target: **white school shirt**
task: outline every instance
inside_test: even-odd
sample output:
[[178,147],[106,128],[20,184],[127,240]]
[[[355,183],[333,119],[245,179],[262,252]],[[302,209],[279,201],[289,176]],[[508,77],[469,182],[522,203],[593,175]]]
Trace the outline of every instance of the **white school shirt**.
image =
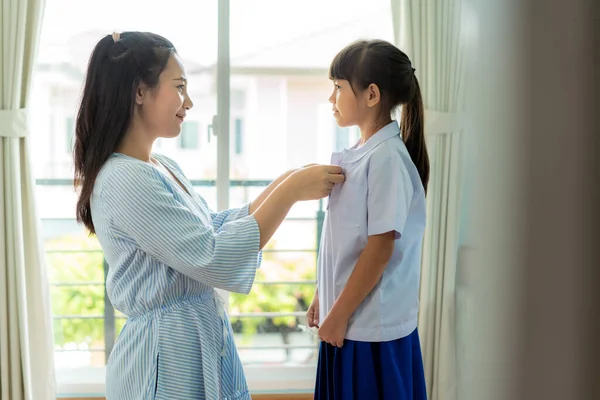
[[419,303],[418,296],[420,279],[421,253],[425,222],[426,207],[424,189],[417,170],[401,138],[398,123],[393,121],[375,134],[361,147],[354,147],[332,155],[332,164],[341,165],[345,175],[345,182],[334,186],[329,199],[328,211],[325,218],[318,261],[318,292],[320,304],[320,321],[323,322],[346,284],[367,242],[368,236],[396,231],[396,238],[393,254],[380,280],[350,318],[346,338],[351,340],[371,342],[389,341],[407,336],[416,329]]

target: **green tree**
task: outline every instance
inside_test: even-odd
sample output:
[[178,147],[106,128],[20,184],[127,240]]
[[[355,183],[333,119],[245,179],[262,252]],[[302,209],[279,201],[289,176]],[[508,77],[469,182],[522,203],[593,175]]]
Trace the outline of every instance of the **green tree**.
[[104,310],[104,286],[103,255],[97,240],[83,235],[72,235],[62,237],[46,242],[46,259],[49,271],[50,281],[52,285],[51,293],[52,309],[54,317],[54,340],[56,345],[63,346],[68,343],[85,343],[92,347],[102,347],[104,335],[103,320],[95,317],[102,317]]
[[[46,242],[46,252],[52,286],[52,310],[55,317],[68,317],[54,319],[55,344],[61,346],[70,343],[85,343],[92,347],[103,347],[104,335],[104,323],[102,318],[89,318],[104,316],[104,281],[103,254],[96,238],[83,235],[69,235]],[[260,312],[292,312],[300,310],[299,301],[311,302],[314,293],[314,284],[256,284],[249,295],[230,294],[230,311],[247,313]],[[316,268],[314,253],[301,254],[293,259],[282,260],[277,258],[276,252],[265,251],[263,255],[263,263],[257,272],[256,281],[315,281]],[[241,319],[232,319],[232,324],[241,321],[243,325],[242,333],[246,336],[255,334],[259,326],[268,322],[266,317],[252,317]],[[272,319],[272,324],[278,327],[295,327],[297,317],[277,317]],[[125,320],[119,317],[116,321],[117,334],[121,330]],[[276,246],[273,240],[265,250],[274,250]]]
[[[247,313],[270,312],[293,312],[303,310],[300,306],[300,300],[310,303],[314,294],[315,286],[313,282],[309,284],[255,284],[250,293],[246,295],[234,293],[230,295],[230,310],[234,312]],[[283,261],[277,259],[276,252],[266,251],[263,255],[263,262],[256,275],[256,281],[262,282],[275,281],[315,281],[316,272],[315,257],[314,253],[307,253],[294,259]],[[265,326],[268,321],[267,317],[232,318],[233,325],[242,323],[242,335],[247,336],[255,334],[259,326]],[[271,318],[273,325],[280,328],[287,327],[291,328],[296,326],[297,318],[295,316]],[[273,241],[266,246],[265,250],[274,250],[276,246]]]

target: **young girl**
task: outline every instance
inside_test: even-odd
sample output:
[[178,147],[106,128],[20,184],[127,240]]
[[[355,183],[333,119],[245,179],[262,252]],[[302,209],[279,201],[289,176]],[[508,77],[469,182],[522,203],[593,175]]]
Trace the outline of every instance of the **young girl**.
[[81,190],[77,205],[77,216],[90,232],[96,234],[110,268],[105,286],[113,306],[129,317],[109,358],[106,374],[106,400],[164,399],[175,400],[250,399],[243,370],[234,344],[231,326],[214,288],[243,293],[249,293],[259,262],[259,251],[268,241],[296,201],[321,198],[328,195],[335,182],[343,182],[339,166],[312,166],[283,174],[252,202],[244,207],[215,213],[210,211],[205,200],[195,190],[175,161],[150,152],[154,142],[158,137],[171,138],[178,136],[187,112],[193,105],[188,95],[185,69],[173,45],[163,37],[150,33],[127,32],[105,36],[97,44],[91,56],[76,126],[75,161],[75,179]]
[[[346,179],[344,183],[333,188],[324,225],[318,264],[318,284],[314,299],[307,313],[309,326],[316,326],[321,340],[315,395],[315,399],[344,400],[383,399],[388,400],[426,400],[426,391],[417,325],[422,240],[425,226],[425,195],[429,173],[429,165],[423,129],[423,106],[419,85],[409,58],[392,44],[380,40],[356,41],[338,53],[329,69],[334,88],[330,99],[337,124],[341,127],[356,126],[360,127],[361,139],[352,148],[333,154],[332,163],[342,166]],[[401,105],[403,110],[400,125],[391,119],[392,112]]]

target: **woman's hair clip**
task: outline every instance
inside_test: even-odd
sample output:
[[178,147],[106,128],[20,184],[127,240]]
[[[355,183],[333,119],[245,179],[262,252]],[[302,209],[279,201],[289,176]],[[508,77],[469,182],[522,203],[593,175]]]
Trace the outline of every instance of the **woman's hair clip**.
[[119,41],[120,39],[120,33],[116,32],[113,32],[112,36],[113,40],[115,43]]

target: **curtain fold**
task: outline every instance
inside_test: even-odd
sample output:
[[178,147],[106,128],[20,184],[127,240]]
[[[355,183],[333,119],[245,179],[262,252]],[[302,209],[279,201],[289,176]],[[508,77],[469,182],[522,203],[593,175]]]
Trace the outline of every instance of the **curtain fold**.
[[0,135],[0,400],[54,400],[56,396],[51,308],[49,298],[49,286],[44,262],[43,249],[39,235],[39,222],[35,208],[35,188],[30,154],[28,147],[27,108],[45,4],[45,0],[0,0]]
[[420,297],[419,332],[421,336],[428,395],[431,400],[453,400],[457,399],[456,314],[456,291],[460,217],[460,206],[463,182],[463,159],[461,115],[464,109],[465,84],[464,51],[463,2],[459,0],[391,0],[391,6],[396,45],[408,55],[412,62],[421,86],[425,108],[425,130],[430,158],[431,169],[427,200],[427,223],[424,240]]

